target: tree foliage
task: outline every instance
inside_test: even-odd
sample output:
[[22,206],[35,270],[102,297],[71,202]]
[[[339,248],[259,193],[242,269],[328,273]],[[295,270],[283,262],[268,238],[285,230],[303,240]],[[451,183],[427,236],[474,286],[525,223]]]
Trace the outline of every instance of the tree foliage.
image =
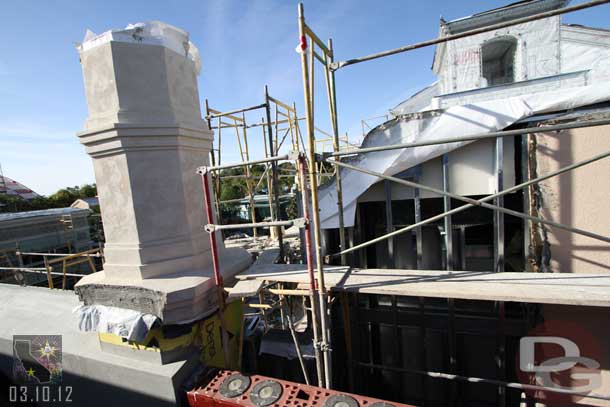
[[[246,175],[243,167],[237,167],[221,171],[220,192],[220,200],[222,201],[245,198],[248,193],[247,183],[245,177],[234,177]],[[253,189],[257,186],[262,175],[265,174],[265,165],[260,164],[252,166],[251,172]],[[293,188],[294,182],[294,177],[281,177],[278,180],[280,194],[288,193]],[[284,175],[294,174],[296,170],[294,164],[285,162],[278,165],[278,173]],[[266,175],[254,191],[254,194],[267,194],[267,181]],[[271,169],[268,174],[271,175]]]
[[0,194],[0,212],[15,212],[56,208],[69,207],[76,199],[91,198],[97,196],[97,189],[95,184],[87,184],[80,186],[68,187],[61,189],[54,193],[48,196],[40,196],[28,201],[14,195]]

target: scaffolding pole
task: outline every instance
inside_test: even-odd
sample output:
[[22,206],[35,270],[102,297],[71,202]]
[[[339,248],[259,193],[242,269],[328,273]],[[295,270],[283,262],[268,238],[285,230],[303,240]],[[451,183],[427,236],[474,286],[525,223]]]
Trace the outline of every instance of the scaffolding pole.
[[[209,231],[214,277],[216,286],[219,318],[221,327],[221,338],[225,367],[229,369],[230,358],[228,342],[228,334],[224,317],[225,305],[225,299],[223,278],[220,270],[218,249],[216,239],[216,233],[213,231]],[[201,172],[201,173],[206,216],[208,224],[214,224],[211,195],[209,187],[209,172]]]
[[[414,188],[421,188],[443,196],[447,194],[452,198],[466,202],[467,204],[431,217],[425,220],[354,246],[344,251],[346,253],[366,247],[392,237],[406,232],[416,228],[462,211],[475,206],[479,206],[499,211],[524,219],[534,222],[546,224],[598,240],[610,243],[610,238],[590,232],[548,220],[493,205],[487,204],[486,202],[528,186],[545,180],[549,178],[610,156],[610,151],[562,168],[545,175],[525,182],[478,200],[476,200],[458,195],[449,193],[424,185],[389,176],[340,162],[328,160],[336,165],[376,176],[382,179],[387,179]],[[340,256],[341,252],[329,255],[331,257]]]
[[307,179],[306,170],[307,164],[305,155],[300,155],[298,160],[299,172],[302,189],[302,199],[303,213],[305,220],[305,245],[306,261],[309,278],[309,293],[312,317],[312,326],[315,358],[316,362],[316,369],[318,381],[318,385],[322,386],[324,374],[324,367],[323,356],[320,347],[316,345],[320,342],[320,337],[319,306],[317,292],[317,286],[315,278],[313,263],[313,253],[311,241],[311,221],[309,215],[309,198],[307,192]]
[[369,55],[344,61],[337,62],[332,64],[331,69],[336,70],[351,65],[384,57],[434,45],[487,32],[542,19],[589,8],[605,4],[610,3],[610,0],[596,0],[573,6],[562,8],[541,13],[530,16],[519,18],[463,32],[413,44]]
[[225,224],[218,224],[208,223],[205,227],[206,231],[211,232],[216,231],[238,229],[246,228],[263,227],[289,227],[295,225],[300,225],[304,222],[303,218],[299,219],[280,221],[249,223]]
[[[247,198],[249,202],[251,223],[257,223],[254,196],[255,192],[266,175],[268,179],[267,187],[272,220],[280,219],[279,201],[277,195],[279,191],[279,178],[286,178],[288,175],[280,175],[278,166],[275,161],[294,159],[288,155],[276,156],[289,133],[292,141],[292,149],[298,152],[299,148],[298,141],[295,132],[298,133],[298,120],[306,120],[298,117],[295,103],[291,106],[269,95],[267,86],[265,86],[265,102],[260,104],[224,112],[210,108],[207,99],[205,104],[207,125],[212,129],[212,119],[218,119],[218,149],[212,149],[211,160],[211,166],[201,167],[197,171],[218,171],[243,167],[245,174],[231,175],[214,174],[215,197],[216,211],[220,214],[220,204],[234,202],[239,200],[220,201],[220,179],[225,178],[242,178],[246,179]],[[222,128],[231,128],[235,129],[242,162],[238,164],[221,165],[221,132]],[[265,159],[259,160],[250,160],[247,128],[259,126],[262,128],[265,148]],[[261,109],[270,110],[273,103],[275,107],[275,120],[271,121],[269,116],[262,119],[260,124],[249,125],[246,120],[245,112]],[[267,164],[260,181],[254,187],[251,167],[258,164]],[[288,123],[282,142],[278,142],[279,128],[280,123]],[[278,238],[281,252],[283,250],[283,235],[279,229]],[[253,236],[257,236],[257,230],[253,228]],[[286,118],[282,120],[278,119],[280,115]],[[275,127],[275,132],[271,130],[271,126]],[[273,178],[269,173],[272,168]],[[280,107],[286,111],[279,111]],[[230,121],[223,121],[224,117]],[[213,152],[217,151],[217,158]],[[278,185],[273,186],[276,180]]]
[[[328,54],[324,54],[326,63],[324,65],[325,76],[327,89],[329,107],[330,111],[331,125],[333,133],[333,149],[335,153],[339,152],[340,147],[339,142],[339,135],[336,104],[336,92],[334,71],[330,70],[330,65],[333,61],[333,48],[332,39],[328,39]],[[339,227],[339,234],[341,250],[347,249],[346,244],[344,220],[343,199],[341,175],[341,171],[337,168],[335,172],[335,176],[337,196],[337,203]],[[341,265],[347,265],[347,257],[345,254],[341,256]],[[337,157],[338,161],[341,158]]]
[[205,117],[209,119],[214,118],[219,118],[225,116],[233,115],[239,113],[243,113],[248,111],[260,109],[266,107],[266,103],[264,103],[257,105],[248,107],[225,112],[218,112],[213,114],[209,114]]
[[455,380],[472,383],[480,383],[493,385],[516,389],[564,394],[575,396],[580,396],[600,400],[610,400],[609,396],[592,393],[583,393],[563,388],[542,386],[503,381],[469,376],[465,376],[432,371],[428,371],[399,367],[382,365],[364,362],[357,362],[361,366],[366,367],[371,369],[392,371],[402,373],[408,373],[420,375],[436,379]]
[[253,160],[236,164],[232,164],[211,166],[202,166],[198,168],[198,171],[219,171],[221,170],[242,167],[245,165],[250,165],[263,164],[267,163],[280,161],[287,160],[291,157],[287,154],[283,155],[266,157],[265,159]]
[[[272,220],[277,221],[281,218],[279,196],[280,193],[278,176],[277,161],[271,161],[271,165],[273,184],[273,195],[275,210],[275,217],[272,213]],[[268,123],[267,128],[267,134],[269,145],[269,151],[271,156],[274,156],[278,151],[274,146],[271,122],[270,99],[267,85],[264,89],[266,118]],[[276,228],[277,233],[280,259],[284,260],[283,235],[281,227]],[[277,131],[275,135],[277,138]],[[270,195],[271,191],[269,191]]]
[[318,38],[306,27],[303,10],[303,5],[299,3],[298,12],[299,33],[301,41],[301,60],[304,94],[306,110],[306,121],[309,161],[309,171],[312,199],[312,209],[314,226],[315,248],[318,284],[319,288],[318,290],[320,303],[321,337],[321,343],[315,345],[321,347],[324,364],[323,387],[330,388],[332,384],[331,377],[331,361],[330,348],[328,340],[328,319],[326,303],[327,299],[327,294],[325,284],[322,257],[318,197],[316,171],[315,146],[313,112],[311,103],[314,96],[310,93],[313,89],[309,82],[309,70],[306,52],[307,46],[306,33],[314,40]]
[[376,147],[359,148],[347,151],[342,151],[324,154],[327,157],[335,157],[393,150],[444,144],[466,141],[474,141],[486,139],[495,139],[500,136],[519,136],[527,134],[549,132],[573,129],[587,127],[593,127],[606,125],[610,124],[610,119],[606,118],[602,119],[577,121],[569,123],[565,123],[554,125],[548,125],[537,127],[530,127],[511,130],[504,130],[482,133],[460,137],[450,137],[433,140],[423,140],[418,142],[394,144]]

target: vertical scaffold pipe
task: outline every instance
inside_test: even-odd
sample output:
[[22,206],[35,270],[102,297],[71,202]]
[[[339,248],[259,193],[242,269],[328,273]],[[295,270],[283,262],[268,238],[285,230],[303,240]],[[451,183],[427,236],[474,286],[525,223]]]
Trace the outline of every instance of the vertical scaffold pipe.
[[319,311],[321,323],[321,342],[317,346],[321,347],[324,364],[324,383],[326,388],[331,388],[331,365],[330,348],[328,340],[328,321],[326,297],[327,295],[325,285],[321,249],[320,225],[318,201],[317,189],[315,145],[313,115],[311,104],[311,100],[307,56],[305,51],[307,47],[304,16],[302,2],[298,7],[299,34],[301,45],[301,60],[304,91],[307,134],[308,144],[309,171],[312,200],[312,210],[314,234],[314,241],[316,258],[319,301]]
[[[340,148],[336,99],[335,72],[329,68],[334,59],[332,39],[328,39],[328,43],[329,55],[326,56],[325,75],[326,79],[327,89],[333,134],[333,148],[334,152],[339,152]],[[337,203],[339,226],[339,234],[341,250],[347,249],[346,242],[344,220],[343,199],[342,188],[341,169],[336,167],[335,181],[336,179]],[[347,254],[341,254],[341,265],[347,265]],[[340,160],[339,156],[336,160]]]
[[[315,292],[317,288],[314,271],[311,238],[311,223],[309,213],[309,200],[307,191],[306,159],[304,154],[299,154],[298,167],[302,193],[302,198],[303,216],[305,220],[305,245],[306,261],[309,277],[310,304],[311,303],[313,339],[315,344],[319,343],[319,320],[318,299]],[[323,385],[323,366],[322,357],[319,346],[314,346],[317,373],[319,386]]]
[[[220,269],[215,231],[211,231],[209,234],[212,257],[214,277],[218,296],[219,318],[221,326],[221,338],[225,367],[230,369],[230,358],[228,344],[228,336],[224,317],[225,299],[223,278]],[[201,175],[205,205],[207,222],[209,224],[213,224],[214,222],[212,202],[209,186],[209,180],[208,173],[204,171]]]
[[[265,93],[265,105],[267,125],[267,134],[269,145],[269,152],[272,157],[278,154],[278,150],[279,146],[274,146],[272,128],[271,123],[270,100],[267,86],[265,85],[264,91]],[[272,160],[271,164],[273,184],[273,197],[275,209],[275,217],[274,221],[281,220],[280,207],[279,195],[282,193],[279,189],[277,162]],[[284,259],[283,236],[282,227],[277,227],[279,255],[282,262]],[[268,194],[272,192],[269,190]]]

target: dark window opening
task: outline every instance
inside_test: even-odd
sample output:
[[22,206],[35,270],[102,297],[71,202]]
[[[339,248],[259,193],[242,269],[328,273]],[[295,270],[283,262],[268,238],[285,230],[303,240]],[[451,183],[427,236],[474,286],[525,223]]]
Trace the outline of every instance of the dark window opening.
[[491,86],[515,82],[514,62],[517,45],[517,39],[510,37],[502,37],[485,42],[482,47],[482,75],[486,82],[486,86]]

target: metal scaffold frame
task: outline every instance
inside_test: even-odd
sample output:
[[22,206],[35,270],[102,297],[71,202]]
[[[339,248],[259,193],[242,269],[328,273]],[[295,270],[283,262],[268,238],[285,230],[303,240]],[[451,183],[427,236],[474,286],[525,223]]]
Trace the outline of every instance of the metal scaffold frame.
[[[59,253],[27,252],[18,249],[12,250],[4,250],[1,252],[11,252],[15,254],[18,263],[18,267],[8,266],[10,267],[0,267],[0,271],[40,274],[46,274],[48,287],[50,289],[54,289],[53,276],[62,276],[62,290],[66,289],[68,277],[82,278],[85,274],[72,273],[66,272],[69,268],[80,264],[87,263],[92,274],[97,271],[94,263],[93,258],[103,258],[103,249],[99,247],[75,253]],[[23,256],[34,257],[42,257],[43,267],[31,267],[24,264]],[[55,265],[61,265],[61,272],[53,271]]]
[[[265,158],[277,156],[280,149],[290,140],[290,151],[305,151],[306,147],[298,122],[306,119],[297,115],[296,102],[291,106],[271,96],[266,93],[266,103],[235,110],[224,112],[211,108],[207,99],[205,100],[207,126],[212,130],[216,130],[216,145],[210,153],[211,164],[220,170],[240,167],[236,165],[222,166],[222,151],[223,129],[234,129],[243,168],[245,173],[241,175],[214,175],[213,180],[215,195],[216,214],[220,214],[220,205],[237,203],[242,202],[244,198],[240,198],[221,201],[220,197],[222,188],[221,183],[222,179],[242,178],[246,180],[247,188],[247,193],[245,197],[249,200],[251,208],[250,220],[256,224],[254,209],[253,197],[260,186],[266,179],[268,192],[269,206],[273,214],[276,210],[274,204],[275,194],[273,190],[273,171],[271,161],[263,160],[250,160],[249,140],[252,138],[247,129],[261,127]],[[245,117],[245,112],[261,109],[267,110],[268,103],[270,115],[274,115],[274,119],[270,121],[263,117],[260,123],[249,124]],[[324,176],[330,177],[334,175],[335,168],[322,162],[317,162],[318,182]],[[316,145],[321,145],[324,152],[328,143],[335,143],[330,134],[316,126],[315,131],[329,137],[325,139],[316,139]],[[258,180],[252,175],[252,166],[257,164],[266,164],[265,170]],[[279,168],[277,178],[295,178],[297,171],[288,172]],[[339,139],[347,148],[354,148],[346,135]],[[253,227],[253,236],[257,237],[257,230]],[[288,125],[284,129],[280,125]],[[279,198],[286,197],[279,194]],[[222,121],[226,119],[233,122]],[[285,159],[289,157],[284,153]],[[273,153],[270,147],[272,143]],[[268,134],[274,135],[269,138]]]
[[[610,120],[596,120],[507,131],[501,131],[431,142],[409,143],[344,151],[339,151],[335,75],[336,71],[347,66],[499,29],[610,3],[610,0],[596,0],[588,2],[499,23],[457,34],[442,37],[350,60],[334,62],[332,39],[325,45],[311,28],[306,24],[302,4],[298,5],[298,16],[301,60],[308,139],[310,143],[310,162],[329,163],[337,168],[335,179],[336,183],[340,244],[340,251],[325,258],[340,257],[342,265],[346,263],[345,255],[411,230],[420,231],[423,225],[439,220],[444,220],[446,256],[446,268],[450,271],[454,268],[451,215],[476,206],[492,209],[494,213],[494,272],[504,272],[504,235],[503,218],[505,214],[521,218],[527,226],[530,222],[548,225],[609,243],[609,237],[505,208],[503,200],[504,195],[517,191],[563,173],[567,172],[610,156],[609,151],[524,182],[504,190],[503,173],[503,149],[504,137],[603,125],[610,124]],[[494,166],[496,193],[481,199],[476,200],[450,192],[448,172],[448,155],[443,155],[443,190],[437,189],[419,183],[390,176],[341,162],[343,156],[463,141],[481,140],[493,137],[496,141]],[[420,190],[426,190],[443,197],[444,212],[424,220],[416,214],[415,224],[396,230],[390,230],[384,235],[348,248],[345,241],[341,176],[340,167],[372,175],[381,180],[386,180],[386,196],[391,200],[391,191],[388,187],[387,182],[394,182],[414,188],[417,202]],[[314,88],[313,71],[315,59],[321,62],[324,68],[331,121],[335,143],[335,152],[317,155],[313,139],[314,119]],[[455,346],[450,346],[450,374],[424,371],[412,371],[428,377],[477,382],[484,382],[497,385],[498,406],[506,405],[506,388],[525,388],[522,384],[506,382],[505,350],[504,335],[505,307],[503,302],[497,301],[498,332],[496,347],[496,364],[499,380],[490,380],[455,375]],[[314,227],[319,281],[324,282],[323,266],[320,257],[320,222],[318,210],[317,180],[310,166],[310,170]],[[451,329],[454,312],[453,299],[448,298],[450,344],[456,331]],[[467,202],[462,206],[451,209],[451,199]],[[418,236],[418,267],[420,262],[420,246],[421,236]],[[552,392],[557,389],[539,386],[539,390]],[[404,120],[410,118],[398,116],[394,120]],[[376,366],[376,368],[393,370],[389,367]],[[603,396],[589,395],[597,398],[609,399]],[[324,293],[323,287],[320,291],[321,301]],[[452,396],[456,390],[452,385]],[[329,378],[325,383],[330,386]],[[416,213],[419,205],[416,201]],[[315,51],[316,46],[321,54]],[[493,200],[494,204],[486,203]]]
[[[222,179],[239,178],[245,178],[250,209],[250,224],[243,224],[233,229],[252,228],[254,237],[258,236],[254,196],[262,182],[266,179],[270,213],[273,222],[278,222],[280,218],[280,198],[279,179],[283,177],[294,177],[296,174],[280,174],[277,165],[277,160],[267,159],[276,156],[290,135],[291,151],[300,151],[302,138],[298,124],[299,120],[295,103],[291,106],[269,95],[267,86],[265,86],[264,93],[265,102],[261,104],[224,112],[210,108],[208,100],[206,98],[206,117],[210,130],[216,129],[216,142],[217,148],[212,148],[210,159],[214,173],[213,181],[216,212],[220,223],[222,223],[220,205],[225,204],[232,204],[241,202],[244,198],[221,201]],[[233,128],[237,139],[242,165],[222,165],[222,131],[226,128]],[[265,159],[250,161],[249,141],[247,129],[261,126],[264,147]],[[245,112],[264,109],[265,114],[260,123],[249,125],[246,120]],[[252,165],[265,164],[266,168],[258,181],[252,176]],[[241,166],[244,170],[244,175],[222,175],[219,170],[235,168]],[[283,238],[280,226],[286,225],[269,225],[276,230],[280,249],[280,257],[283,257]],[[280,131],[285,131],[280,139]],[[274,120],[272,121],[272,109],[274,113]],[[288,126],[280,129],[280,125]],[[224,118],[233,122],[223,121]],[[216,125],[212,122],[216,119]]]
[[[523,219],[524,224],[535,223],[545,224],[609,243],[609,237],[505,208],[502,199],[505,195],[528,187],[548,179],[610,156],[609,151],[526,181],[509,188],[504,188],[502,155],[504,137],[605,125],[610,124],[610,119],[586,121],[514,130],[506,130],[450,139],[345,150],[340,149],[335,82],[335,71],[347,66],[498,29],[609,3],[610,0],[596,0],[570,7],[563,8],[406,46],[351,60],[335,62],[332,39],[325,44],[306,23],[302,3],[298,7],[299,45],[302,73],[305,108],[305,118],[297,118],[294,106],[294,126],[297,133],[296,142],[301,144],[294,153],[279,155],[277,124],[284,122],[292,123],[290,117],[282,121],[277,110],[278,101],[270,97],[265,87],[265,103],[242,109],[226,112],[213,111],[206,105],[206,117],[212,129],[211,120],[218,117],[218,157],[212,151],[211,166],[199,167],[198,172],[202,178],[207,221],[206,229],[210,235],[215,280],[218,288],[221,322],[225,299],[216,241],[216,231],[238,227],[214,223],[210,176],[224,169],[265,164],[271,169],[274,187],[277,192],[277,161],[293,159],[297,162],[303,201],[303,218],[286,221],[273,218],[271,222],[253,222],[239,227],[268,227],[296,225],[306,229],[306,260],[309,277],[309,293],[312,308],[314,344],[318,384],[331,389],[332,383],[328,291],[325,285],[318,200],[318,185],[325,163],[335,169],[339,226],[340,250],[326,258],[340,258],[341,264],[347,264],[347,255],[363,248],[412,230],[417,234],[418,267],[421,265],[421,226],[443,219],[445,232],[446,268],[451,271],[455,266],[452,250],[451,215],[475,207],[481,207],[493,210],[496,224],[501,223],[505,214]],[[443,156],[443,188],[439,189],[420,184],[418,174],[413,181],[368,170],[341,161],[342,156],[462,141],[472,141],[489,138],[496,139],[495,158],[495,184],[497,192],[477,200],[450,192],[448,172],[448,156]],[[415,192],[415,223],[397,230],[390,227],[385,235],[348,247],[346,243],[340,167],[369,174],[384,180],[412,187]],[[496,365],[500,381],[456,375],[454,308],[453,299],[448,297],[448,325],[450,352],[449,373],[415,370],[411,372],[430,378],[494,384],[498,387],[498,405],[506,405],[506,388],[524,389],[528,386],[506,381],[505,347],[503,335],[505,319],[504,302],[496,301],[498,332],[496,347]],[[222,128],[242,128],[245,136],[245,128],[263,126],[264,140],[269,145],[264,159],[252,160],[242,154],[242,163],[223,165],[220,156],[220,134]],[[314,65],[316,60],[323,65],[332,129],[333,153],[316,154],[317,143],[314,133],[317,129],[314,119]],[[426,190],[443,198],[444,213],[421,220],[420,190]],[[504,230],[496,225],[494,230],[495,272],[504,272],[503,250],[499,247],[504,245]],[[243,112],[262,108],[267,111],[260,124],[247,125]],[[303,290],[266,289],[276,295],[304,295]],[[298,120],[306,120],[306,144],[298,130]],[[275,122],[271,117],[271,103],[276,103]],[[451,199],[462,201],[464,205],[452,208]],[[225,328],[221,323],[223,330],[223,349],[227,352]],[[534,386],[538,390],[553,392],[558,389]],[[396,368],[379,365],[371,368],[391,370]],[[408,115],[397,116],[392,120],[409,120]],[[233,123],[222,122],[221,117],[228,117]],[[280,211],[277,200],[279,194],[275,194],[276,211]],[[391,201],[391,190],[386,187],[387,195]],[[588,397],[607,399],[590,393]],[[311,203],[311,220],[307,206]],[[311,202],[307,194],[308,188],[311,192]],[[213,178],[219,184],[221,176]],[[423,310],[423,296],[419,306]],[[459,390],[453,385],[452,393]],[[313,227],[313,244],[310,234]],[[421,340],[425,342],[425,331]],[[243,117],[234,116],[241,112]]]
[[[310,176],[320,172],[312,156],[307,156],[304,152],[307,148],[298,124],[299,120],[295,103],[291,106],[269,95],[267,87],[265,87],[265,103],[227,112],[221,112],[210,108],[206,100],[206,117],[209,127],[217,130],[218,148],[212,150],[210,159],[212,165],[199,167],[197,171],[202,177],[207,223],[205,230],[209,233],[212,252],[215,281],[218,288],[219,315],[222,322],[225,305],[225,290],[220,268],[216,238],[216,231],[247,228],[255,229],[261,227],[277,228],[280,253],[280,259],[284,257],[281,227],[295,226],[304,229],[305,258],[310,278],[308,295],[311,302],[315,355],[319,385],[325,385],[325,377],[330,378],[330,373],[325,375],[325,369],[329,372],[330,351],[328,337],[328,327],[325,321],[326,309],[325,294],[316,294],[325,287],[319,273],[316,281],[313,263],[313,247],[311,241],[311,227],[308,192],[308,186],[313,182],[307,180],[306,172],[309,168]],[[253,194],[266,176],[273,219],[269,222],[257,222],[253,210],[251,216],[253,222],[244,224],[221,224],[219,205],[242,200],[219,201],[221,188],[222,170],[241,167],[245,169],[247,179],[252,179],[251,166],[265,163],[266,169],[254,187],[248,186],[248,193],[252,207]],[[302,218],[287,220],[279,220],[279,204],[280,192],[277,181],[281,176],[298,177],[302,198]],[[237,164],[223,164],[221,157],[221,136],[223,128],[235,128],[242,162]],[[265,158],[251,161],[247,148],[247,128],[262,127]],[[244,112],[265,108],[265,114],[260,123],[249,125],[246,121]],[[296,173],[288,174],[279,174],[278,161],[294,161],[297,169]],[[268,292],[279,295],[304,295],[303,290],[267,289]],[[228,340],[223,321],[221,325],[224,356],[228,360]],[[290,135],[291,149],[290,154],[279,154],[280,149]],[[210,187],[214,182],[215,200],[213,204]],[[214,205],[219,217],[214,217]],[[281,129],[280,124],[287,124],[287,128]],[[216,126],[213,126],[213,119],[217,119]],[[226,122],[223,118],[232,120],[232,123]],[[313,129],[325,134],[320,128]],[[312,141],[308,143],[310,151]],[[265,304],[259,304],[262,310]],[[243,177],[239,175],[227,177]],[[241,117],[235,116],[241,112]],[[220,221],[215,223],[214,218]]]
[[[307,294],[310,298],[311,302],[314,343],[319,384],[323,378],[322,361],[322,347],[317,345],[320,341],[319,336],[320,331],[318,317],[319,313],[318,309],[319,305],[316,296],[319,286],[314,274],[313,259],[311,239],[311,223],[308,206],[309,202],[306,172],[308,165],[305,153],[293,152],[287,155],[265,157],[265,159],[247,162],[246,166],[255,163],[276,163],[283,160],[293,159],[297,162],[299,184],[302,192],[303,217],[291,220],[282,221],[260,222],[248,224],[226,225],[214,224],[213,210],[209,178],[211,174],[222,169],[235,167],[243,164],[199,167],[197,171],[202,176],[202,181],[207,223],[204,228],[209,234],[212,254],[214,275],[217,288],[219,305],[219,315],[221,322],[222,338],[225,361],[229,360],[228,349],[228,338],[223,316],[225,305],[225,295],[224,284],[220,268],[216,238],[216,231],[246,227],[296,226],[305,230],[305,259],[307,266],[309,278],[309,289],[306,293],[302,290],[278,290],[268,289],[271,293],[279,295],[303,295]],[[266,304],[251,304],[251,306],[263,308]]]

